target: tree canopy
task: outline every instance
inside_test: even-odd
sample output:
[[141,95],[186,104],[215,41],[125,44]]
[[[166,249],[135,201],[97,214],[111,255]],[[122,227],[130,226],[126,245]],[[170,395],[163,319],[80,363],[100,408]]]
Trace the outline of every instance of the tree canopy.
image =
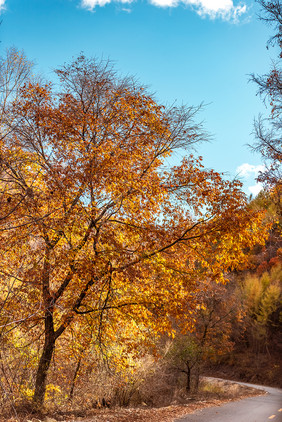
[[281,118],[282,106],[282,71],[281,67],[282,49],[282,9],[280,0],[271,1],[259,0],[258,2],[261,6],[261,12],[260,19],[273,27],[275,32],[268,42],[268,45],[278,46],[279,55],[278,60],[274,62],[269,73],[264,75],[252,75],[252,80],[258,85],[258,94],[263,98],[266,105],[270,107],[270,112],[267,118],[260,116],[255,122],[254,128],[255,142],[251,147],[254,151],[259,152],[265,164],[265,171],[259,174],[258,181],[264,183],[265,188],[272,190],[276,197],[276,202],[280,210],[281,216],[281,180],[282,144],[282,122]]

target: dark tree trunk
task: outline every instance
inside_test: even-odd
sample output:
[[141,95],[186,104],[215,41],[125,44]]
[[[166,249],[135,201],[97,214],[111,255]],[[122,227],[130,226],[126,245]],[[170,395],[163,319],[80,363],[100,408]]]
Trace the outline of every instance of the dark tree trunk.
[[73,397],[74,390],[75,386],[75,382],[77,378],[78,374],[81,364],[81,362],[82,358],[80,357],[77,364],[73,378],[71,387],[69,395],[69,400],[72,401]]
[[195,392],[198,392],[199,387],[200,375],[200,362],[197,362],[195,370],[195,384],[194,386]]
[[39,363],[36,376],[35,387],[33,398],[33,403],[36,408],[43,406],[45,394],[46,388],[46,383],[48,372],[52,358],[55,346],[55,338],[53,322],[53,315],[52,311],[47,310],[45,317],[45,340],[43,349],[41,357]]
[[191,388],[191,370],[188,360],[186,363],[187,370],[186,373],[187,376],[186,381],[186,391],[189,392],[190,392]]
[[55,348],[55,344],[56,338],[54,330],[54,322],[53,318],[54,306],[53,299],[50,294],[50,287],[49,283],[50,271],[50,249],[49,245],[46,249],[45,257],[42,275],[42,294],[44,302],[45,308],[44,331],[45,339],[41,357],[39,363],[36,376],[35,387],[33,398],[33,404],[35,408],[39,408],[43,405],[44,401],[45,394],[46,388],[46,383],[48,372],[51,362],[53,354]]

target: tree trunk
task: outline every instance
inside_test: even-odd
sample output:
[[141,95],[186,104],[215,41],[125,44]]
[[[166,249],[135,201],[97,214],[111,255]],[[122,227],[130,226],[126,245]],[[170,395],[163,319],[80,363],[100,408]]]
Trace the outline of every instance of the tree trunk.
[[69,395],[69,400],[72,401],[73,397],[74,390],[75,386],[75,382],[77,378],[78,374],[81,364],[82,357],[80,357],[77,364],[73,378],[71,387]]
[[198,362],[196,363],[195,372],[195,383],[194,388],[195,392],[198,392],[199,387],[200,373],[200,362]]
[[45,313],[45,340],[43,349],[41,357],[39,363],[36,376],[35,387],[33,398],[33,405],[37,408],[41,407],[44,402],[45,393],[46,389],[46,383],[48,372],[52,358],[55,346],[55,337],[53,321],[53,311],[48,309]]
[[54,303],[53,298],[50,294],[50,257],[51,247],[49,243],[46,247],[44,263],[42,273],[42,295],[45,307],[44,330],[45,339],[43,348],[37,371],[33,399],[33,406],[37,409],[43,405],[45,396],[47,376],[55,347],[56,336],[55,336],[53,315],[54,309]]
[[191,388],[191,371],[190,366],[188,360],[186,363],[187,370],[186,373],[187,376],[186,381],[186,391],[189,392],[190,392]]

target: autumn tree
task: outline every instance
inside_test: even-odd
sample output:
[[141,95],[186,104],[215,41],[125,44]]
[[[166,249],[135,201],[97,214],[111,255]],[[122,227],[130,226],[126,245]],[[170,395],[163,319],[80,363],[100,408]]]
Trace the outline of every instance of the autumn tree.
[[[39,342],[41,356],[37,365],[33,398],[33,406],[41,406],[44,400],[48,372],[55,350],[60,350],[59,346],[74,340],[83,347],[96,343],[103,349],[117,338],[120,326],[131,323],[145,334],[173,331],[173,322],[180,318],[186,331],[193,326],[192,314],[197,302],[198,279],[203,278],[219,282],[223,280],[225,270],[237,267],[245,260],[244,250],[264,237],[265,227],[260,228],[261,213],[249,209],[239,181],[226,181],[217,172],[203,169],[201,160],[189,155],[178,165],[171,166],[174,152],[192,149],[194,144],[204,139],[202,128],[194,122],[194,107],[165,108],[157,104],[148,93],[131,78],[119,79],[110,63],[81,57],[57,70],[59,85],[26,83],[11,105],[8,124],[10,129],[1,140],[1,189],[3,218],[0,226],[1,261],[0,265],[1,285],[10,288],[13,294],[1,299],[9,332],[17,325]],[[131,346],[134,349],[134,339],[130,338]],[[87,333],[88,342],[82,333]]]
[[[6,50],[0,58],[0,133],[1,145],[6,135],[7,137],[12,129],[10,118],[10,107],[11,103],[19,94],[20,90],[23,86],[32,76],[32,70],[33,64],[25,57],[24,53],[13,47]],[[4,280],[2,273],[1,276],[0,311],[0,345],[1,377],[0,385],[2,398],[8,397],[10,401],[13,396],[11,384],[6,382],[11,369],[9,366],[10,362],[5,361],[5,354],[7,343],[7,338],[5,334],[9,329],[6,310],[5,305],[6,301],[14,297],[13,284]],[[13,211],[13,207],[7,210],[6,204],[7,198],[4,193],[6,185],[0,182],[0,221],[6,220]],[[1,151],[0,154],[0,174],[2,179],[3,171],[3,163]],[[14,204],[15,208],[19,204]]]
[[197,391],[199,386],[199,378],[204,364],[210,362],[216,362],[222,355],[227,354],[233,349],[234,343],[232,340],[232,330],[234,325],[238,325],[242,317],[242,306],[237,295],[235,293],[235,288],[233,284],[222,285],[215,282],[203,281],[197,294],[198,298],[198,304],[193,313],[195,324],[193,330],[188,333],[177,333],[175,339],[171,340],[171,345],[165,357],[172,366],[177,370],[185,374],[186,378],[186,390],[190,392],[192,383],[194,391]]
[[[270,1],[266,0],[256,0],[261,7],[262,12],[259,17],[259,19],[266,23],[274,28],[275,33],[268,41],[268,46],[273,45],[277,45],[282,51],[282,31],[281,27],[282,23],[282,6],[280,0],[274,0]],[[282,53],[280,50],[280,58]]]
[[[249,274],[241,281],[241,291],[243,303],[246,310],[246,331],[245,335],[253,351],[256,353],[267,351],[269,355],[277,349],[277,345],[281,339],[281,296],[282,290],[281,279],[282,274],[281,263],[273,266],[269,272],[265,271],[262,275],[253,274]],[[273,339],[273,333],[276,338]]]
[[[19,94],[20,90],[23,86],[32,76],[32,70],[33,64],[25,56],[23,52],[19,51],[16,48],[12,47],[7,49],[5,53],[0,59],[0,131],[1,129],[0,135],[1,141],[12,129],[10,114],[10,107],[11,103]],[[2,198],[0,195],[0,204],[1,208],[0,215],[0,219],[5,218],[4,208],[2,206]],[[2,160],[0,155],[0,172],[2,169]]]
[[273,27],[275,32],[268,42],[268,45],[278,46],[278,57],[277,62],[273,64],[272,68],[268,74],[259,76],[253,74],[251,78],[258,86],[258,93],[264,100],[265,104],[270,105],[270,115],[266,119],[261,116],[256,120],[254,126],[256,139],[251,148],[255,151],[260,153],[264,162],[267,170],[259,174],[258,181],[263,182],[266,188],[272,189],[275,194],[277,205],[278,203],[281,216],[281,177],[282,145],[281,141],[282,137],[282,71],[281,67],[282,49],[282,8],[280,0],[269,1],[261,0],[257,0],[262,9],[260,19]]
[[13,47],[6,50],[5,55],[0,58],[0,84],[1,106],[1,119],[3,118],[3,114],[7,109],[12,99],[18,95],[21,88],[26,81],[31,77],[32,63],[25,57],[24,53],[20,51]]

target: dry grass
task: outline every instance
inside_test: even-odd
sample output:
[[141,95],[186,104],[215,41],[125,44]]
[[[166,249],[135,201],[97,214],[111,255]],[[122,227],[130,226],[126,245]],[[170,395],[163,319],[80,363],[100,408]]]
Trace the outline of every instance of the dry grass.
[[208,378],[202,380],[199,395],[190,397],[186,395],[184,404],[184,394],[183,390],[179,389],[180,398],[176,397],[174,401],[171,405],[157,408],[143,405],[143,407],[135,407],[126,408],[116,407],[108,409],[87,409],[78,411],[58,412],[42,415],[35,415],[19,413],[17,417],[13,417],[0,419],[0,422],[54,422],[58,421],[67,422],[158,422],[172,422],[186,414],[192,413],[197,410],[213,406],[219,406],[227,402],[265,393],[259,390],[222,380],[212,380]]

